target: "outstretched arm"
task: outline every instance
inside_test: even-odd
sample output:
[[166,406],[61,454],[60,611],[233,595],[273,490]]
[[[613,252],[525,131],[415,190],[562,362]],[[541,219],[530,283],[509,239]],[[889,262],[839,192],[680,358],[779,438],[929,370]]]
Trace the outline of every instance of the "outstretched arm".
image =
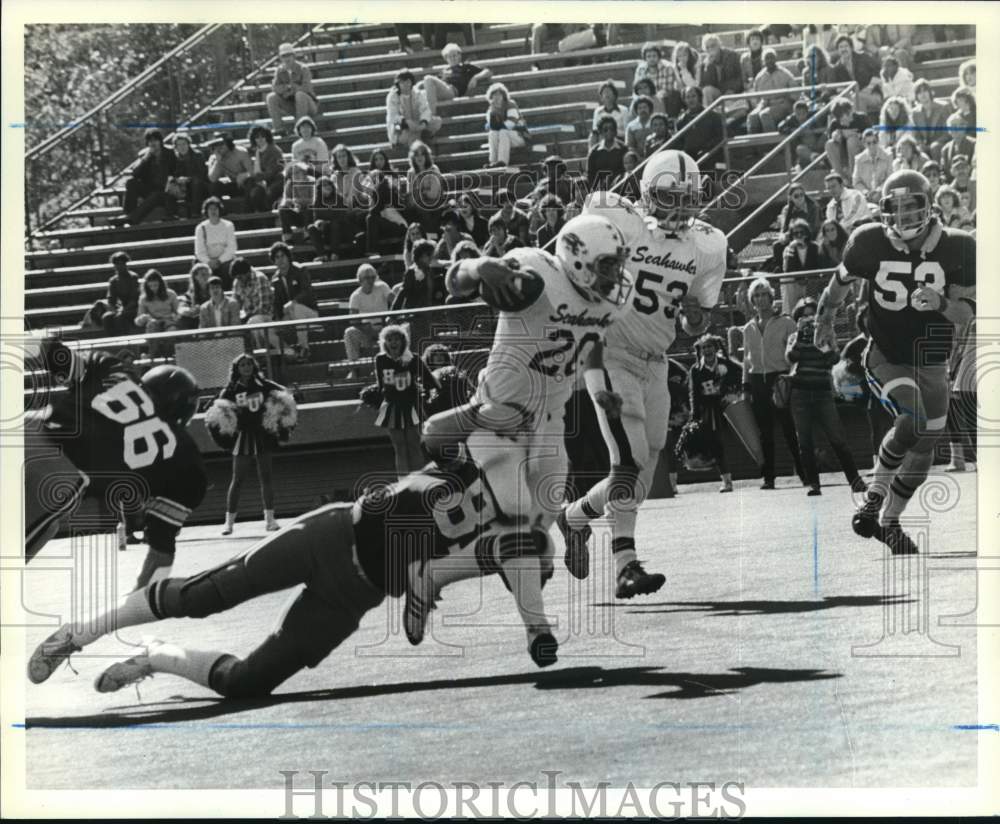
[[835,272],[819,299],[814,338],[814,342],[817,347],[830,350],[836,350],[836,339],[833,327],[834,318],[837,308],[841,306],[850,289],[852,279],[842,280],[843,272]]

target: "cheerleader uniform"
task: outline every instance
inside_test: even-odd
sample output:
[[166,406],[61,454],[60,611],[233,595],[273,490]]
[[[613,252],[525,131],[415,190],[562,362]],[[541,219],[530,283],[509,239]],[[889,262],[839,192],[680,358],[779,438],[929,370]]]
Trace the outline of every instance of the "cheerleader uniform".
[[727,359],[718,357],[714,366],[709,368],[701,359],[693,365],[689,373],[692,419],[700,421],[704,434],[711,445],[720,475],[728,475],[728,470],[722,439],[724,398],[728,395],[739,393],[741,370],[737,365]]
[[420,417],[418,407],[418,383],[422,383],[426,388],[434,387],[439,389],[438,382],[422,360],[407,351],[400,359],[395,359],[384,353],[378,354],[375,359],[376,375],[383,399],[375,420],[375,425],[384,428],[401,429],[420,425]]
[[218,397],[236,404],[238,419],[238,428],[236,440],[231,454],[235,456],[244,455],[258,455],[270,453],[277,447],[278,440],[276,436],[266,431],[262,425],[265,401],[271,392],[284,391],[284,387],[258,375],[253,375],[245,385],[233,379]]

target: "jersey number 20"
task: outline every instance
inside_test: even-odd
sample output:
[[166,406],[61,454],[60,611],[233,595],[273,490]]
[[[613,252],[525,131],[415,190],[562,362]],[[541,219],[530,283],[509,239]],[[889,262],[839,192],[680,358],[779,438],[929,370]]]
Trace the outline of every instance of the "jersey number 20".
[[945,274],[940,264],[935,261],[923,261],[913,270],[910,261],[891,260],[882,262],[874,280],[874,296],[876,301],[882,308],[892,311],[901,311],[909,306],[911,290],[906,282],[894,276],[909,276],[912,270],[913,279],[917,284],[937,290],[943,291],[945,286]]
[[139,469],[152,465],[160,456],[169,460],[176,448],[176,437],[168,425],[156,416],[153,403],[143,388],[130,380],[125,380],[93,398],[91,406],[94,410],[123,427],[124,459],[126,465],[132,469]]

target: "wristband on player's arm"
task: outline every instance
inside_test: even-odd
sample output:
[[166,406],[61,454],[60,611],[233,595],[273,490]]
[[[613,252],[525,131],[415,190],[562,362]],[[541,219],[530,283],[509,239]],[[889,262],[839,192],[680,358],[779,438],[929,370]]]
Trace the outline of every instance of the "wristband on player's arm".
[[609,377],[607,371],[603,368],[590,368],[585,370],[583,375],[585,384],[588,391],[592,396],[601,391],[612,391]]

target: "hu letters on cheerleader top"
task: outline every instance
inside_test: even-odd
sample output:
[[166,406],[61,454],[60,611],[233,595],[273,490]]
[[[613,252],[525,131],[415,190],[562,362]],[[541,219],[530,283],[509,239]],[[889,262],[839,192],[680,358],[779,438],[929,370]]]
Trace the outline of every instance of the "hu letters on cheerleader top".
[[396,390],[401,391],[405,390],[411,385],[412,377],[409,370],[396,370],[392,368],[382,369],[382,380],[383,386],[393,386]]
[[235,398],[235,403],[237,407],[246,409],[251,412],[255,412],[259,410],[263,404],[263,394],[258,391],[253,393],[241,392],[236,393]]

